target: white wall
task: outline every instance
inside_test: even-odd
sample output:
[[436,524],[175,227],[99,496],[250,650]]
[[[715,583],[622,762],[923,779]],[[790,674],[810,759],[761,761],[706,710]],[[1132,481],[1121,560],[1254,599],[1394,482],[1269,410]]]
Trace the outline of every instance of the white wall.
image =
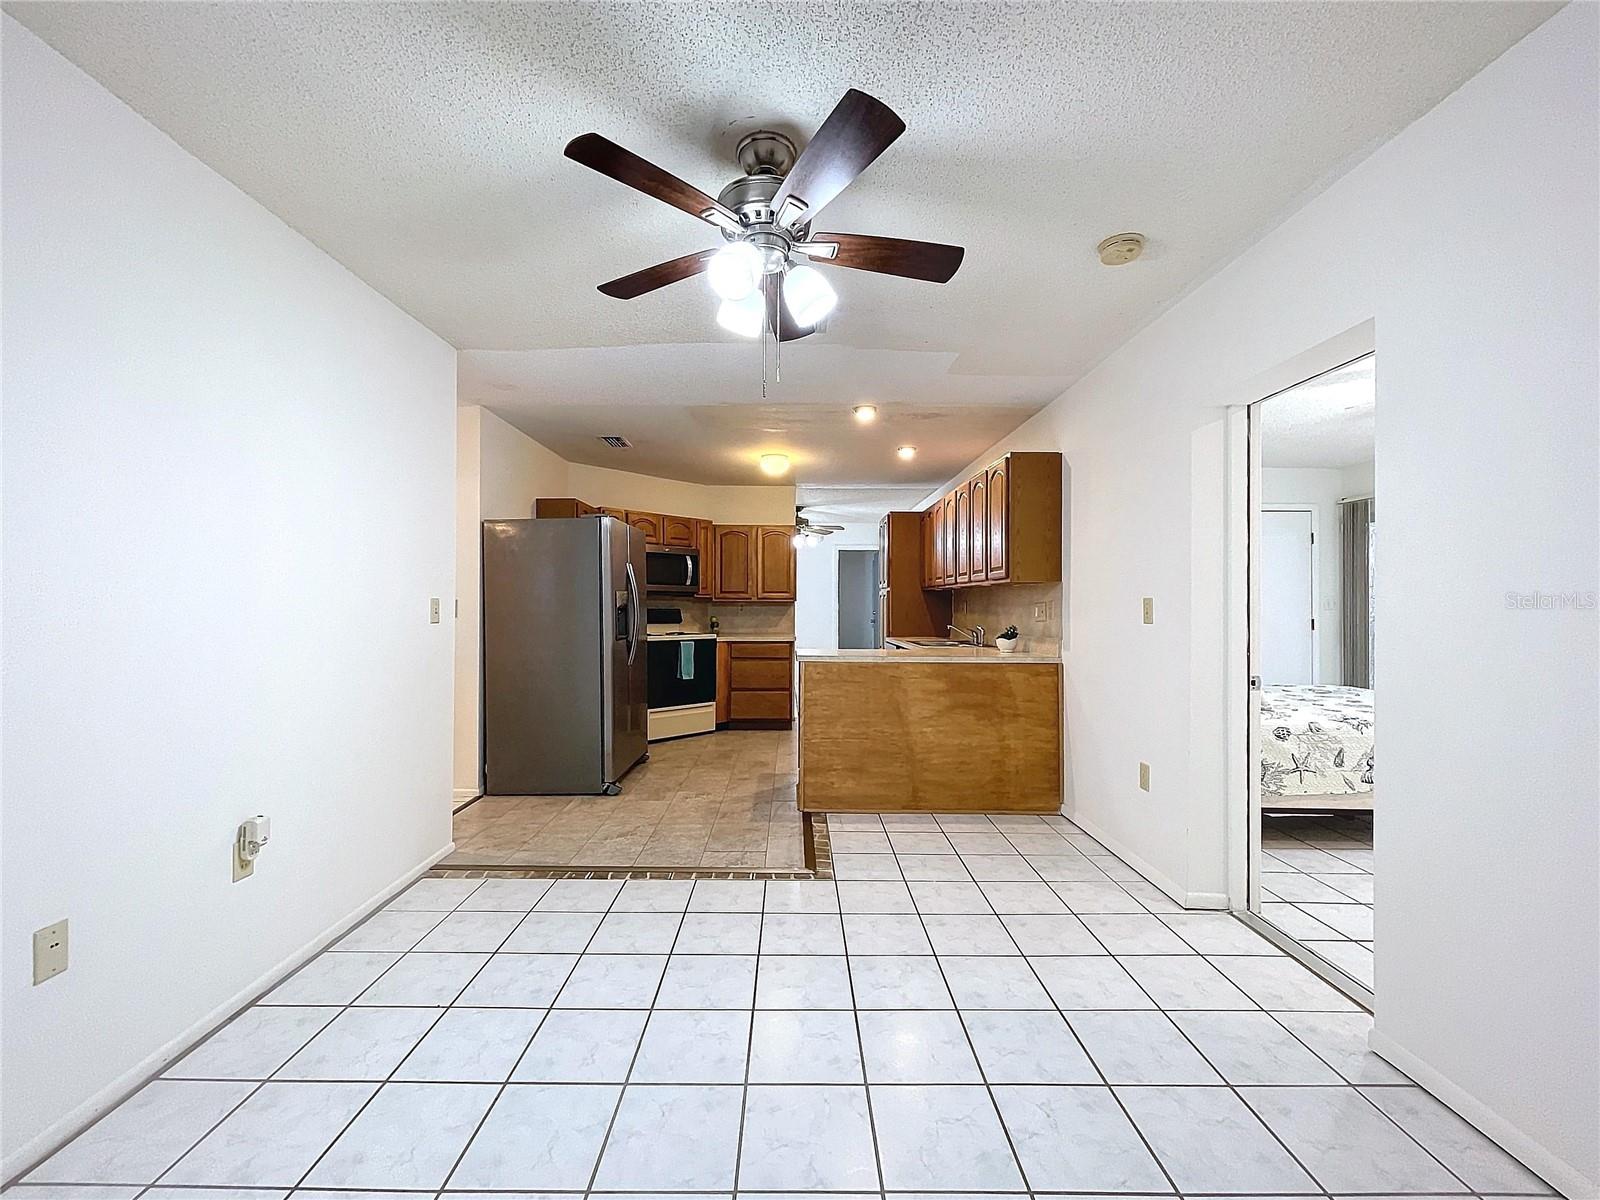
[[[1067,457],[1070,561],[1065,638],[1070,810],[1181,895],[1208,897],[1227,892],[1229,695],[1239,668],[1229,656],[1228,410],[1295,381],[1282,364],[1372,320],[1378,356],[1378,519],[1381,523],[1376,620],[1381,670],[1375,1045],[1574,1197],[1600,1192],[1600,925],[1595,611],[1508,608],[1507,592],[1596,590],[1597,584],[1597,181],[1597,6],[1573,3],[1181,300],[975,466],[1004,449],[1061,449]],[[1152,793],[1136,789],[1139,759],[1153,764]],[[1156,624],[1140,625],[1140,596],[1155,596]]]
[[1340,616],[1342,610],[1339,501],[1346,496],[1344,471],[1334,468],[1262,468],[1262,502],[1267,507],[1311,509],[1316,542],[1315,560],[1317,573],[1315,678],[1304,682],[1342,683]]
[[795,490],[792,484],[764,485],[706,485],[575,463],[569,465],[569,494],[593,504],[711,520],[723,524],[793,524],[795,515]]
[[[3,17],[4,305],[3,1040],[4,1176],[37,1158],[318,943],[449,848],[450,625],[428,623],[428,598],[452,595],[451,467],[455,374],[453,350],[176,145],[8,17]],[[71,920],[71,968],[31,987],[30,932],[62,917]],[[251,880],[230,882],[231,841],[238,821],[260,811],[273,817],[272,838]]]
[[843,550],[877,550],[879,543],[879,526],[874,524],[846,524],[841,531],[824,538],[820,545],[798,547],[796,553],[796,571],[795,635],[797,647],[804,649],[838,649],[838,551]]
[[455,543],[456,582],[454,668],[453,796],[467,800],[478,793],[481,774],[481,521],[530,517],[537,497],[569,495],[568,463],[491,412],[476,405],[457,409]]

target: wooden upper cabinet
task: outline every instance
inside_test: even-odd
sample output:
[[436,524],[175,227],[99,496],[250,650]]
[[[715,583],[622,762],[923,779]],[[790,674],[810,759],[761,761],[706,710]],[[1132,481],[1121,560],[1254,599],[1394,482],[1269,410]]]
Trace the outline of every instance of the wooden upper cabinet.
[[944,544],[943,556],[939,566],[939,579],[947,584],[955,584],[955,494],[953,490],[940,502],[945,511],[941,518],[942,525],[940,541]]
[[936,543],[934,523],[934,515],[938,510],[936,506],[920,513],[921,553],[920,559],[921,567],[921,583],[924,588],[934,587],[937,582],[934,572],[934,550]]
[[658,514],[627,509],[626,518],[628,524],[643,533],[648,544],[662,544],[662,517]]
[[707,520],[695,520],[695,543],[698,550],[699,566],[699,584],[696,596],[700,598],[709,598],[713,596],[715,569],[715,528],[712,522]]
[[988,530],[987,579],[1005,581],[1009,576],[1009,481],[1008,460],[1003,459],[986,469],[987,486]]
[[965,484],[969,499],[970,551],[968,565],[968,581],[973,582],[984,582],[988,579],[987,563],[988,555],[987,470],[983,470]]
[[678,547],[694,548],[697,543],[695,526],[697,522],[691,518],[664,515],[660,518],[662,538],[659,544]]
[[793,541],[795,530],[793,526],[762,526],[757,530],[757,579],[756,598],[760,600],[793,601],[796,597],[796,556]]
[[716,525],[714,531],[714,572],[713,595],[718,600],[754,600],[756,596],[756,531],[754,526]]
[[596,506],[595,511],[602,515],[610,516],[626,522],[628,515],[626,509],[602,506]]
[[964,485],[954,493],[956,518],[955,549],[956,566],[955,573],[955,582],[960,584],[969,582],[970,576],[971,524],[970,493],[968,488]]

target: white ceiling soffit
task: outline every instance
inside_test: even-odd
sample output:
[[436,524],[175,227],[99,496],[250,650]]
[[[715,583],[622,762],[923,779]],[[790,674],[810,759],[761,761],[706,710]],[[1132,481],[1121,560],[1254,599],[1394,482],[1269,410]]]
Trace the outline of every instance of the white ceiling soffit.
[[[527,428],[534,411],[570,406],[613,417],[583,430],[649,439],[622,419],[665,392],[711,407],[757,403],[755,348],[716,327],[710,290],[694,279],[627,303],[599,295],[598,283],[718,242],[710,227],[562,158],[572,136],[596,130],[712,194],[735,175],[732,148],[742,132],[769,125],[804,140],[852,85],[878,96],[904,117],[908,131],[821,216],[820,228],[959,243],[968,250],[961,272],[945,286],[834,269],[841,304],[828,329],[786,354],[784,379],[768,400],[797,406],[797,392],[847,405],[864,397],[835,378],[845,350],[881,353],[865,393],[905,396],[907,378],[927,379],[923,355],[938,355],[950,421],[1004,400],[1016,420],[1055,395],[1184,290],[1349,163],[1434,104],[1558,7],[1533,3],[984,3],[747,5],[731,20],[708,20],[705,6],[667,3],[10,3],[8,10],[186,147],[460,349],[524,353],[517,389],[494,408]],[[663,441],[655,469],[710,479],[733,446],[700,430],[696,442]],[[803,482],[898,482],[871,448],[815,447],[835,467]],[[1099,239],[1127,229],[1147,233],[1150,247],[1136,264],[1107,270],[1094,255]],[[622,397],[605,348],[624,350],[651,387]],[[462,376],[472,381],[481,365],[468,354]]]
[[885,514],[892,511],[911,511],[927,494],[928,488],[920,486],[906,488],[884,487],[802,487],[797,489],[796,502],[811,520],[848,525],[877,525]]
[[1262,445],[1262,465],[1267,467],[1340,468],[1373,462],[1375,443],[1375,384],[1374,357],[1370,354],[1356,362],[1314,378],[1267,399],[1261,404],[1259,425]]

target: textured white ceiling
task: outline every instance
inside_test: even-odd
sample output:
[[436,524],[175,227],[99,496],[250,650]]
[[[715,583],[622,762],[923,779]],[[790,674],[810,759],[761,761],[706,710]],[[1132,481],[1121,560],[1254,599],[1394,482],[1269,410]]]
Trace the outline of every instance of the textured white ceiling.
[[[947,384],[922,405],[967,421],[974,403],[1034,409],[1342,166],[1417,116],[1553,11],[1555,4],[1495,3],[749,3],[720,14],[694,3],[80,3],[9,3],[6,8],[209,164],[461,349],[524,352],[514,383],[491,407],[536,435],[577,419],[551,410],[586,406],[592,433],[622,431],[658,447],[635,456],[638,467],[697,478],[718,476],[743,419],[615,429],[667,395],[714,409],[752,404],[753,364],[733,380],[721,362],[751,363],[750,346],[717,329],[705,284],[688,280],[631,303],[604,298],[597,283],[716,242],[707,226],[563,159],[560,148],[575,134],[595,129],[712,193],[735,175],[731,148],[741,133],[763,124],[806,136],[850,85],[879,96],[903,116],[909,131],[823,215],[824,228],[963,243],[969,252],[959,275],[945,287],[838,270],[839,315],[791,361],[774,399],[785,405],[853,401],[857,387],[903,396],[937,354]],[[874,444],[821,433],[797,447],[819,465],[800,482],[896,482]],[[1113,271],[1097,264],[1095,243],[1127,228],[1150,236],[1144,259]],[[856,351],[885,352],[867,380],[848,374]],[[469,388],[486,367],[467,353],[461,371]],[[618,398],[618,381],[644,378],[640,391]]]
[[1370,355],[1347,366],[1316,377],[1265,400],[1259,408],[1263,466],[1271,467],[1340,468],[1373,462],[1375,443],[1375,384],[1374,357]]

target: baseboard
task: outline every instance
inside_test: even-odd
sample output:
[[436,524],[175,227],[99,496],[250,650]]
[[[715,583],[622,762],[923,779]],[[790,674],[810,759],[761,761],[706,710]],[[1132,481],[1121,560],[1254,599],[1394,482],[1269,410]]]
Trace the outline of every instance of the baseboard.
[[1211,892],[1189,892],[1131,852],[1121,843],[1079,816],[1063,813],[1076,825],[1109,850],[1169,898],[1186,909],[1209,909],[1226,910],[1230,907],[1227,894]]
[[138,1089],[234,1015],[261,996],[455,850],[453,842],[406,871],[351,914],[335,922],[219,1006],[60,1119],[0,1161],[0,1178],[8,1188],[17,1178],[33,1168]]
[[1446,1076],[1375,1028],[1369,1032],[1369,1048],[1419,1084],[1441,1102],[1570,1200],[1596,1200],[1600,1195],[1600,1181],[1589,1179],[1578,1169],[1552,1153],[1536,1140],[1498,1115]]

